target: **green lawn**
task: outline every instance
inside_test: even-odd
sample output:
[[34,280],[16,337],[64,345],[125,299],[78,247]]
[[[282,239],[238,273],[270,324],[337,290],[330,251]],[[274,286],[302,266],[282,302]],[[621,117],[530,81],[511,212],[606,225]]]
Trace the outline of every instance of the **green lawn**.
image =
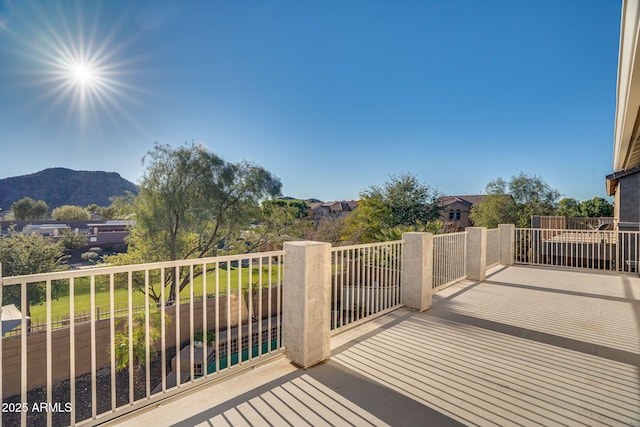
[[[251,282],[253,286],[257,286],[259,281],[259,267],[245,267],[241,268],[231,267],[229,271],[222,268],[218,271],[219,279],[218,291],[224,293],[228,288],[232,292],[238,292],[239,276],[243,289]],[[74,300],[76,317],[90,313],[90,282],[88,277],[75,279],[74,290],[75,296]],[[95,304],[99,309],[102,318],[107,317],[110,309],[110,297],[108,279],[96,280]],[[51,305],[53,321],[67,317],[70,311],[70,298],[68,294],[68,281],[67,281],[57,300],[53,300]],[[114,289],[114,304],[116,309],[128,309],[128,291],[125,284]],[[36,324],[46,321],[46,304],[42,303],[31,307],[31,313],[32,323]],[[216,290],[216,271],[214,270],[206,273],[207,294],[214,294]],[[195,295],[201,295],[203,290],[203,276],[201,275],[193,279],[193,290]],[[144,293],[134,290],[132,297],[133,307],[144,305]],[[262,282],[264,287],[268,286],[269,267],[263,266]],[[273,266],[271,273],[272,284],[276,284],[278,280],[277,266]],[[190,294],[190,288],[188,284],[180,293],[181,298],[188,298]],[[159,279],[152,285],[159,295],[160,289]],[[164,291],[168,293],[168,286]],[[153,302],[150,296],[149,301]]]

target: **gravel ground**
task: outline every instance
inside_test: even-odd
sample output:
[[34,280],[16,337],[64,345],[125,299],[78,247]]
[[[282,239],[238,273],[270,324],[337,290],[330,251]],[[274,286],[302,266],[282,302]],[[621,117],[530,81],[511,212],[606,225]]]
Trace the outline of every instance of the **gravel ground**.
[[[66,426],[70,424],[70,415],[68,411],[70,407],[70,383],[68,379],[54,384],[52,393],[54,405],[53,410],[53,426]],[[47,395],[46,386],[27,391],[27,423],[28,427],[46,426],[47,408],[39,406],[47,401]],[[75,403],[76,417],[76,422],[92,417],[91,380],[91,374],[86,374],[76,378],[76,399]],[[109,367],[96,371],[97,413],[100,414],[111,410],[111,373]],[[20,394],[3,399],[2,426],[20,426],[21,411],[24,407],[20,404]],[[116,373],[116,398],[117,406],[128,405],[129,397],[129,370],[127,369]],[[161,362],[159,356],[150,365],[152,391],[161,381]],[[134,385],[135,400],[144,397],[145,370],[143,367],[138,374],[138,380],[134,384],[141,384],[141,388]],[[170,362],[175,354],[175,347],[167,350],[167,374],[170,370]]]

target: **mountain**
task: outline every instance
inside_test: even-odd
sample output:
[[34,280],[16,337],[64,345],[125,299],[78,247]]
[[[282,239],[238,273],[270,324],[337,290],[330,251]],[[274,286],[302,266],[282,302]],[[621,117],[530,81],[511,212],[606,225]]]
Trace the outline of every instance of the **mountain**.
[[30,197],[35,200],[44,200],[51,209],[64,205],[75,205],[84,207],[95,202],[98,206],[106,206],[110,205],[109,197],[123,195],[127,191],[138,194],[138,186],[123,178],[118,173],[99,171],[78,171],[62,168],[50,168],[32,174],[0,179],[0,207],[4,210],[8,210],[12,203],[25,197]]

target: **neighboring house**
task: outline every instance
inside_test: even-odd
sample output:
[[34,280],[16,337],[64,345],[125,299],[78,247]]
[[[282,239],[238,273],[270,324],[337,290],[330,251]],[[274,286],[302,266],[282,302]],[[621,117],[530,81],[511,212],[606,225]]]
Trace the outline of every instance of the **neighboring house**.
[[73,220],[69,221],[0,221],[0,235],[7,235],[11,229],[20,232],[34,234],[38,234],[44,237],[59,237],[64,231],[82,232],[87,233],[88,243],[89,246],[95,246],[123,244],[130,231],[130,227],[134,225],[134,221],[128,220],[92,221],[80,220]]
[[352,201],[337,201],[313,203],[308,203],[310,210],[310,215],[314,221],[318,221],[325,217],[337,217],[339,218],[348,216],[352,211],[356,209],[358,205],[358,201],[350,200]]
[[471,210],[473,206],[482,202],[484,195],[466,195],[462,196],[445,196],[441,197],[438,204],[443,208],[441,215],[441,220],[443,221],[445,228],[452,230],[464,230],[465,228],[473,225],[470,216]]
[[22,233],[29,234],[37,234],[43,237],[57,237],[61,236],[64,232],[71,231],[71,227],[66,224],[29,224],[22,228]]
[[134,221],[128,220],[110,220],[103,223],[98,223],[88,224],[89,228],[88,241],[90,246],[101,246],[107,244],[113,245],[116,244],[125,244],[125,239],[130,233],[130,228],[134,225]]
[[18,232],[22,232],[30,225],[44,225],[56,227],[68,226],[70,230],[82,232],[89,232],[89,228],[88,224],[92,221],[82,220],[70,220],[66,221],[46,220],[40,220],[36,221],[30,220],[11,220],[7,221],[0,221],[0,232],[5,235],[12,229]]

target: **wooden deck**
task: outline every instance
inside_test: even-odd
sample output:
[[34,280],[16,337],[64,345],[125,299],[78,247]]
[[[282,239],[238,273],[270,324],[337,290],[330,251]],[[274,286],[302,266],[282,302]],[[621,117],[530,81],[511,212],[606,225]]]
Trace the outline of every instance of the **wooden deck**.
[[640,425],[640,278],[629,275],[598,274],[518,266],[502,269],[489,275],[484,282],[457,284],[437,294],[432,308],[422,313],[401,309],[332,338],[333,355],[328,362],[306,370],[298,370],[283,358],[214,385],[195,390],[183,397],[115,421],[114,425],[230,426],[247,425],[430,425],[527,426],[581,425]]

